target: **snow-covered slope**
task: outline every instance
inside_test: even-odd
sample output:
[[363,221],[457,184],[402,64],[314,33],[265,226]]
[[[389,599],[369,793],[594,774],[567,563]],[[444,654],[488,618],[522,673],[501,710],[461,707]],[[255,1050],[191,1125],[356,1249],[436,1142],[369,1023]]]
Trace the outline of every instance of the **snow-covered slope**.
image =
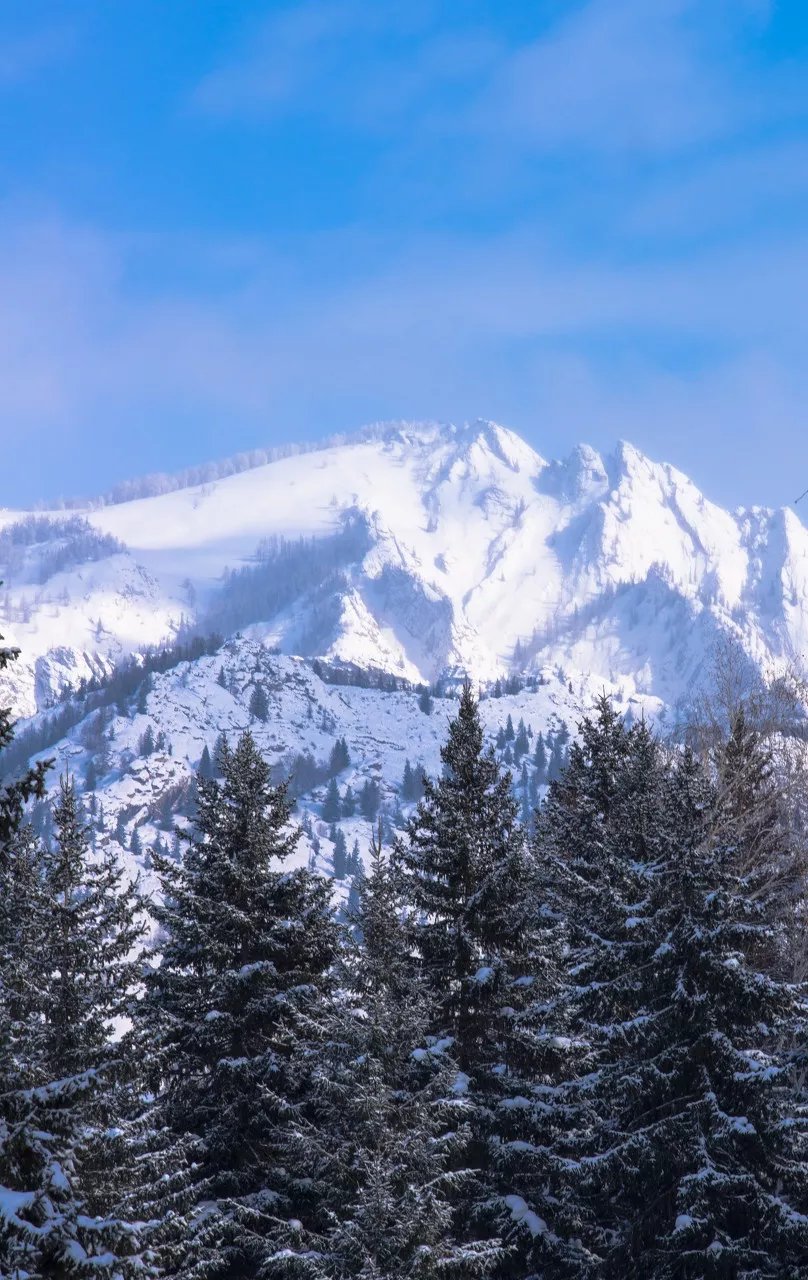
[[[791,512],[756,509],[729,513],[709,502],[683,474],[623,443],[607,458],[582,445],[562,462],[546,462],[515,434],[490,422],[462,426],[399,424],[362,433],[347,442],[275,461],[204,485],[52,519],[51,529],[29,519],[28,533],[19,534],[24,513],[4,512],[0,518],[0,566],[6,592],[1,629],[24,653],[7,691],[23,715],[48,705],[61,690],[192,623],[203,629],[240,630],[285,653],[341,660],[419,681],[460,670],[485,681],[508,672],[560,668],[574,684],[585,677],[670,703],[689,685],[719,635],[730,632],[761,669],[803,656],[808,640],[808,532]],[[266,543],[273,538],[317,540],[308,548]],[[223,575],[243,570],[235,584]]]

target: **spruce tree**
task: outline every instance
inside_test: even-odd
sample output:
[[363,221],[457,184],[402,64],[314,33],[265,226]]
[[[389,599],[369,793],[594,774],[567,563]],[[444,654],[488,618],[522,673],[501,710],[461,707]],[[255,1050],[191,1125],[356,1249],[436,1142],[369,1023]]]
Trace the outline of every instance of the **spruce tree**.
[[[514,1172],[503,1148],[502,1131],[509,1123],[509,1110],[527,1090],[526,1074],[538,1070],[542,1047],[521,1019],[531,1004],[531,988],[538,973],[546,970],[542,930],[538,921],[528,858],[509,774],[500,771],[492,751],[485,751],[477,703],[466,685],[442,753],[443,775],[437,782],[425,780],[425,796],[394,851],[402,897],[411,909],[411,940],[431,1003],[428,1029],[434,1044],[450,1046],[462,1078],[470,1142],[465,1157],[476,1171],[476,1182],[457,1202],[457,1230],[465,1239],[488,1238],[493,1257],[500,1234],[511,1235],[514,1224]],[[539,1215],[526,1207],[528,1232]]]
[[341,816],[344,818],[349,818],[354,816],[356,811],[356,800],[352,788],[348,785],[342,798]]
[[348,855],[346,838],[343,831],[339,828],[332,828],[333,834],[333,870],[334,878],[340,880],[345,879],[348,872]]
[[15,890],[20,915],[15,935],[6,934],[5,961],[15,976],[12,990],[4,985],[3,1014],[11,1017],[14,1072],[4,1060],[0,1160],[5,1187],[0,1203],[10,1208],[0,1238],[1,1274],[43,1280],[47,1277],[135,1277],[151,1273],[137,1230],[112,1211],[114,1191],[128,1172],[116,1125],[133,1068],[124,1043],[112,1043],[113,1024],[128,1011],[138,969],[130,956],[143,931],[137,922],[137,899],[109,852],[98,861],[90,856],[89,839],[72,782],[63,779],[55,820],[56,837],[52,846],[37,850],[28,839],[21,839]]
[[249,712],[253,719],[263,722],[267,722],[269,715],[269,704],[265,687],[262,682],[257,682],[254,687],[250,698],[249,707]]
[[154,909],[161,929],[160,957],[146,974],[146,994],[139,1007],[139,1033],[150,1046],[151,1082],[155,1099],[150,1125],[166,1139],[152,1156],[152,1172],[160,1176],[153,1212],[168,1214],[162,1260],[167,1275],[231,1278],[307,1274],[322,1196],[318,1181],[315,1096],[311,1084],[325,1012],[336,939],[328,882],[306,870],[284,867],[297,843],[285,787],[272,787],[267,765],[247,732],[233,749],[221,748],[222,782],[201,779],[193,833],[184,835],[185,853],[180,865],[156,858],[165,901]]
[[[801,1026],[801,992],[778,980],[771,966],[780,927],[771,846],[743,847],[737,825],[743,809],[724,822],[723,801],[689,753],[670,763],[643,723],[625,726],[603,699],[573,745],[568,769],[552,788],[537,830],[536,857],[553,870],[547,901],[569,921],[568,986],[558,1027],[578,1044],[579,1068],[564,1090],[570,1123],[555,1139],[555,1153],[567,1172],[568,1194],[592,1210],[582,1232],[608,1277],[636,1276],[639,1280],[795,1276],[808,1252],[808,1221],[801,1216],[808,1192],[803,1124],[789,1095],[784,1048]],[[737,756],[732,742],[722,763]]]
[[359,807],[362,815],[368,822],[374,822],[378,814],[381,801],[381,793],[379,783],[374,779],[367,779],[363,785],[359,799]]
[[215,771],[212,758],[207,744],[204,745],[197,772],[201,778],[209,780],[215,776]]
[[460,1169],[449,1170],[450,1161],[463,1142],[463,1094],[454,1092],[460,1078],[449,1054],[426,1048],[429,1001],[411,961],[393,877],[383,855],[380,836],[372,844],[368,874],[358,884],[352,926],[340,964],[342,999],[334,1005],[329,1055],[324,1060],[323,1093],[328,1102],[333,1224],[327,1243],[326,1275],[343,1278],[360,1277],[364,1280],[436,1280],[440,1277],[469,1278],[489,1274],[490,1255],[485,1245],[463,1245],[453,1237],[451,1196],[467,1175]]
[[333,823],[337,822],[342,815],[342,807],[338,785],[335,778],[332,777],[328,784],[322,808],[322,815],[324,822]]

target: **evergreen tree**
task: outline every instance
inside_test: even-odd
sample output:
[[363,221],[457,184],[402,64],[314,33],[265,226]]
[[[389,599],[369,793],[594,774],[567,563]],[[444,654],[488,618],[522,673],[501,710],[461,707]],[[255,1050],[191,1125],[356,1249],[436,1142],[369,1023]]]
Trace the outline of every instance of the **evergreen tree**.
[[[564,1004],[566,1029],[579,1044],[582,1062],[565,1090],[571,1123],[555,1141],[556,1153],[568,1172],[569,1193],[594,1210],[582,1233],[602,1260],[603,1275],[644,1280],[795,1276],[808,1252],[808,1221],[801,1216],[808,1192],[805,1125],[789,1096],[784,1049],[801,1025],[800,992],[777,979],[770,965],[780,931],[771,849],[760,843],[756,855],[738,839],[739,808],[724,823],[722,801],[690,755],[670,765],[644,724],[624,725],[603,698],[594,717],[584,721],[563,778],[552,786],[537,834],[537,855],[555,869],[549,901],[567,915],[571,936],[568,959],[571,978]],[[731,742],[722,762],[727,771],[736,766],[739,742]],[[747,776],[766,777],[760,760]]]
[[413,771],[410,764],[409,759],[406,758],[403,773],[401,791],[402,799],[406,802],[411,802],[415,797],[415,788]]
[[123,810],[119,810],[116,821],[115,834],[116,841],[121,847],[125,849],[129,847],[129,841],[126,828],[126,819]]
[[[461,1075],[469,1125],[469,1144],[465,1157],[476,1171],[476,1184],[457,1202],[457,1228],[463,1239],[487,1238],[494,1253],[500,1233],[519,1234],[513,1211],[515,1178],[501,1132],[511,1105],[529,1089],[524,1076],[536,1066],[530,1034],[520,1021],[531,1002],[530,994],[536,975],[547,971],[544,942],[537,924],[531,873],[509,773],[501,773],[492,751],[485,752],[477,704],[467,684],[441,756],[445,771],[438,782],[425,781],[425,796],[393,853],[402,896],[412,909],[411,937],[431,1004],[428,1030],[435,1044],[450,1044]],[[533,1210],[519,1218],[523,1228],[538,1220]]]
[[256,682],[252,691],[249,704],[249,712],[252,718],[261,722],[266,722],[269,717],[269,703],[265,687],[262,682]]
[[507,717],[504,733],[506,743],[514,741],[515,737],[515,732],[511,714],[509,713]]
[[366,780],[360,793],[359,804],[361,814],[368,822],[374,822],[378,814],[381,801],[381,793],[379,783],[374,779]]
[[334,1011],[330,1056],[324,1060],[323,1092],[330,1104],[330,1150],[334,1224],[328,1241],[327,1275],[372,1280],[436,1280],[440,1277],[470,1278],[489,1274],[490,1253],[485,1245],[463,1246],[453,1238],[450,1193],[463,1183],[464,1172],[447,1167],[464,1134],[458,1131],[457,1070],[446,1053],[430,1052],[425,1046],[428,1002],[410,960],[392,875],[383,858],[380,839],[373,842],[368,876],[361,879],[340,985],[345,995]]
[[215,771],[212,758],[207,744],[204,745],[198,768],[198,777],[208,780],[212,779],[215,775]]
[[344,880],[348,872],[348,865],[347,842],[343,831],[339,828],[332,828],[333,854],[333,874],[335,879]]
[[543,735],[540,731],[536,737],[536,743],[533,758],[533,762],[537,778],[538,784],[544,784],[547,779],[547,769],[548,765],[547,756]]
[[141,756],[148,757],[154,753],[155,747],[154,732],[150,723],[139,739],[138,747],[138,751]]
[[[0,788],[0,873],[2,873],[6,850],[13,844],[23,824],[23,817],[26,804],[33,799],[41,800],[45,794],[45,778],[52,761],[48,760],[39,762],[19,777],[10,779],[4,776]],[[0,763],[13,742],[15,731],[14,722],[9,708],[0,708]],[[19,650],[0,645],[0,671],[6,670],[19,656]]]
[[428,688],[424,688],[421,692],[418,699],[418,705],[421,712],[427,715],[431,715],[433,708],[433,700]]
[[557,781],[561,778],[565,767],[566,760],[564,748],[564,744],[559,733],[553,737],[547,769],[546,782],[551,783]]
[[223,782],[199,780],[198,811],[181,865],[155,858],[164,888],[164,903],[154,909],[162,932],[161,961],[146,972],[146,995],[138,1007],[140,1034],[150,1047],[151,1083],[155,1096],[151,1126],[166,1139],[145,1164],[156,1184],[156,1204],[147,1211],[168,1213],[163,1259],[166,1274],[223,1278],[306,1274],[322,1198],[315,1141],[317,1101],[312,1084],[336,940],[328,882],[306,870],[282,867],[297,844],[285,788],[271,786],[268,767],[247,732],[233,750],[222,749]]
[[42,1280],[48,1277],[131,1277],[151,1274],[135,1228],[111,1212],[111,1196],[123,1176],[122,1149],[114,1123],[121,1111],[121,1095],[131,1068],[124,1045],[111,1043],[112,1023],[127,1013],[138,970],[130,955],[142,932],[136,920],[137,900],[109,852],[99,861],[89,855],[89,832],[83,824],[74,785],[64,779],[55,816],[56,838],[51,848],[37,849],[29,838],[20,840],[12,891],[19,919],[13,932],[4,929],[2,1015],[8,1031],[2,1056],[2,1122],[0,1126],[0,1179],[7,1189],[0,1193],[0,1274]]
[[327,787],[322,809],[323,822],[334,823],[338,821],[342,814],[342,805],[338,785],[335,778],[332,777]]
[[343,818],[350,818],[354,816],[356,811],[356,801],[354,793],[349,784],[346,789],[342,799],[342,806],[341,813]]
[[359,876],[362,871],[362,861],[360,852],[358,839],[355,838],[348,861],[348,874],[353,877]]
[[336,740],[331,750],[329,764],[329,771],[332,776],[335,776],[349,767],[351,762],[347,741],[343,737]]

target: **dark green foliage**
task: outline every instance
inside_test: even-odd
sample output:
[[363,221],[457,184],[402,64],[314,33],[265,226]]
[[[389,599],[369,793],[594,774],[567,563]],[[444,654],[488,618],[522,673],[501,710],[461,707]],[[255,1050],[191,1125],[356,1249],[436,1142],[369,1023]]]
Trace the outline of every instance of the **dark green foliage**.
[[[3,768],[3,782],[0,788],[0,872],[7,847],[21,829],[25,805],[32,799],[41,799],[45,793],[45,780],[50,761],[40,762],[33,767],[25,769],[18,777],[8,780],[9,774],[19,767],[18,760],[10,761],[15,731],[10,709],[0,707],[0,762]],[[0,646],[0,671],[4,670],[19,657],[19,649]]]
[[509,1149],[502,1149],[499,1135],[514,1100],[530,1092],[529,1072],[542,1073],[543,1045],[530,1045],[531,1034],[523,1022],[532,1001],[535,976],[541,974],[542,992],[551,975],[533,891],[532,876],[509,774],[501,772],[491,751],[485,752],[477,704],[467,685],[442,752],[443,775],[437,783],[426,779],[424,798],[395,848],[395,865],[403,899],[413,908],[411,938],[430,1005],[428,1029],[436,1044],[449,1044],[462,1076],[468,1119],[468,1142],[464,1156],[477,1173],[474,1182],[457,1204],[456,1231],[466,1241],[487,1239],[495,1251],[500,1233],[513,1234],[515,1229],[506,1199],[520,1185],[512,1170]]
[[277,1251],[284,1250],[289,1275],[309,1250],[311,1233],[317,1233],[320,1201],[316,1149],[305,1137],[316,1120],[316,1101],[311,1084],[335,946],[329,884],[308,871],[282,868],[297,844],[285,789],[271,786],[268,768],[247,733],[233,750],[222,750],[223,781],[199,780],[196,820],[180,865],[155,857],[166,899],[155,911],[162,930],[161,961],[146,972],[146,995],[138,1008],[139,1034],[149,1046],[149,1072],[156,1099],[149,1127],[164,1135],[164,1145],[150,1156],[157,1201],[148,1212],[175,1210],[179,1215],[167,1223],[162,1259],[168,1275],[222,1277],[282,1274],[268,1268]]
[[324,822],[333,823],[338,821],[342,814],[342,806],[338,786],[335,778],[331,778],[327,788],[322,808],[322,815]]
[[356,801],[354,793],[349,784],[346,789],[342,799],[342,818],[350,818],[354,816],[356,811]]
[[336,776],[341,772],[349,767],[351,762],[349,750],[346,739],[343,737],[336,740],[332,748],[329,761],[329,769],[332,776]]
[[203,749],[200,759],[197,771],[200,778],[206,780],[211,780],[215,775],[215,770],[209,749],[206,743]]
[[688,753],[669,763],[643,723],[626,727],[603,698],[593,718],[584,721],[564,776],[553,786],[539,825],[536,850],[547,869],[548,898],[570,921],[569,984],[563,1019],[580,1046],[581,1085],[572,1078],[565,1092],[571,1120],[556,1149],[567,1160],[572,1193],[596,1211],[584,1230],[608,1277],[636,1276],[642,1280],[796,1276],[808,1252],[806,1123],[789,1089],[787,1048],[802,1032],[803,1010],[800,990],[777,979],[776,953],[782,939],[781,874],[768,820],[759,828],[754,816],[775,803],[758,743],[739,724],[719,761],[718,792]]
[[360,812],[365,819],[371,822],[375,821],[378,814],[381,801],[381,792],[379,784],[374,778],[365,781],[360,793],[359,802]]
[[404,768],[401,789],[401,799],[406,803],[411,803],[421,799],[424,791],[423,776],[423,770],[419,764],[414,769],[406,759]]
[[0,918],[0,1019],[4,1031],[0,1041],[0,1185],[0,1275],[43,1280],[47,1277],[141,1277],[151,1273],[136,1230],[112,1212],[114,1191],[128,1172],[121,1166],[123,1150],[113,1122],[123,1112],[121,1094],[132,1071],[125,1044],[111,1044],[112,1021],[127,1013],[138,970],[130,955],[142,932],[136,920],[137,901],[109,853],[99,860],[89,857],[89,833],[83,824],[74,786],[64,779],[55,816],[56,840],[44,850],[23,829],[15,839],[14,860],[5,867],[3,902],[13,906],[16,919]]
[[250,699],[249,706],[249,714],[256,720],[263,723],[267,721],[269,716],[269,703],[265,687],[262,682],[257,682],[254,686]]
[[430,715],[433,709],[433,700],[428,688],[424,688],[419,695],[418,702],[419,709],[425,714]]
[[438,1280],[439,1276],[466,1280],[489,1275],[493,1252],[486,1244],[462,1245],[453,1237],[451,1199],[465,1184],[469,1175],[461,1168],[450,1168],[465,1138],[457,1123],[463,1109],[452,1089],[459,1076],[448,1054],[427,1050],[427,1001],[407,952],[407,937],[400,920],[400,903],[378,842],[373,842],[369,873],[356,887],[353,921],[356,936],[342,962],[341,998],[333,1010],[329,1053],[323,1060],[322,1090],[328,1106],[328,1128],[334,1225],[327,1239],[324,1275],[379,1280]]
[[348,863],[347,842],[343,831],[339,828],[332,828],[331,838],[333,843],[333,870],[334,878],[340,880],[345,879],[348,873]]

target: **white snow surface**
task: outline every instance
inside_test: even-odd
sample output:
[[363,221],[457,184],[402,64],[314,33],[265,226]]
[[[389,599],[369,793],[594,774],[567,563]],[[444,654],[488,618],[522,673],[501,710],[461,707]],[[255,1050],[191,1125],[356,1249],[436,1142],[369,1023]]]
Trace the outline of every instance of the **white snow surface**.
[[[251,632],[285,652],[339,659],[424,681],[450,670],[487,681],[514,669],[560,668],[574,684],[600,682],[668,704],[693,682],[719,634],[731,633],[758,667],[773,670],[805,653],[808,635],[808,533],[794,513],[756,508],[729,513],[707,500],[684,474],[622,442],[607,458],[582,445],[561,462],[547,462],[514,433],[489,421],[469,424],[397,424],[208,483],[82,513],[93,527],[124,542],[126,551],[64,570],[42,585],[4,570],[6,599],[0,629],[24,654],[4,689],[20,714],[30,715],[52,702],[60,690],[175,632],[182,620],[199,620],[216,596],[225,571],[250,564],[259,541],[275,534],[288,538],[328,536],[349,513],[368,521],[368,546],[330,591],[328,611],[308,591],[275,617],[254,617]],[[26,513],[0,512],[0,530]]]

